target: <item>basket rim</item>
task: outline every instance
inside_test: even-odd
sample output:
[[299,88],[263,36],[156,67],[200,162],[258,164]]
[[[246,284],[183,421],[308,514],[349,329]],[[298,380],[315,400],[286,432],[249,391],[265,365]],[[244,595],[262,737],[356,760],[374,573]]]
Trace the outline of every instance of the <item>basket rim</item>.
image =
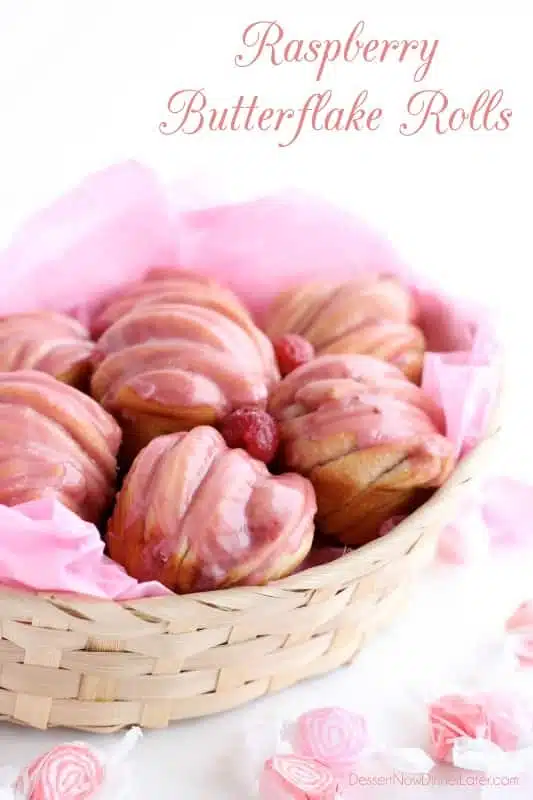
[[[474,480],[477,465],[485,461],[485,456],[501,434],[504,399],[503,380],[503,368],[500,367],[500,384],[497,397],[489,416],[486,434],[458,464],[445,484],[436,491],[430,499],[400,522],[388,533],[339,557],[331,562],[314,566],[262,586],[238,586],[183,595],[171,594],[162,596],[127,599],[98,598],[74,593],[47,591],[33,591],[24,587],[14,588],[0,585],[0,601],[2,594],[32,595],[45,599],[66,600],[73,598],[96,604],[108,604],[117,605],[142,612],[143,606],[149,607],[153,612],[158,604],[181,603],[193,600],[220,607],[224,597],[234,597],[236,592],[271,592],[304,590],[304,586],[297,586],[303,576],[313,576],[307,587],[320,586],[320,578],[329,576],[328,585],[332,584],[331,577],[342,561],[344,570],[347,564],[355,564],[376,559],[396,541],[401,541],[412,527],[423,520],[432,508],[442,504],[443,498],[456,488],[460,488]],[[365,574],[370,574],[373,570],[369,568]]]

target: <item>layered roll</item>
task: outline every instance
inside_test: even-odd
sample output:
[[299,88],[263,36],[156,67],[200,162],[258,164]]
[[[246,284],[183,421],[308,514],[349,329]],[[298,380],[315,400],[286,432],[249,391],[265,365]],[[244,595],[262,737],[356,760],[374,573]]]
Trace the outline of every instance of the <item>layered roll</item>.
[[244,450],[228,448],[220,434],[213,428],[202,426],[192,431],[159,437],[139,453],[126,477],[109,524],[107,539],[110,555],[138,580],[156,580],[178,593],[198,592],[239,585],[261,585],[285,576],[294,571],[308,554],[313,540],[316,505],[313,487],[307,479],[297,474],[271,475],[263,463],[252,458]]
[[92,367],[92,357],[94,345],[90,338],[89,333],[79,322],[65,315],[49,311],[42,311],[30,313],[21,313],[0,317],[0,372],[23,370],[35,370],[44,372],[65,383],[81,389],[87,389]]
[[290,333],[300,335],[312,344],[317,355],[350,353],[369,355],[388,362],[398,367],[415,383],[420,383],[425,345],[424,335],[416,324],[417,308],[411,292],[392,276],[366,276],[339,285],[317,282],[298,286],[281,293],[272,305],[266,317],[264,329],[273,342]]
[[121,440],[121,431],[115,420],[90,397],[44,373],[33,371],[20,371],[11,373],[0,373],[0,504],[11,506],[44,497],[53,497],[88,521],[98,523],[112,502],[116,480],[117,456]]
[[317,520],[320,531],[350,546],[357,546],[372,540],[391,517],[411,512],[450,476],[455,463],[453,444],[443,435],[443,413],[419,388],[410,384],[400,371],[372,359],[352,356],[338,357],[323,356],[293,372],[283,380],[270,399],[269,411],[278,422],[283,467],[309,477],[315,489],[318,509]]

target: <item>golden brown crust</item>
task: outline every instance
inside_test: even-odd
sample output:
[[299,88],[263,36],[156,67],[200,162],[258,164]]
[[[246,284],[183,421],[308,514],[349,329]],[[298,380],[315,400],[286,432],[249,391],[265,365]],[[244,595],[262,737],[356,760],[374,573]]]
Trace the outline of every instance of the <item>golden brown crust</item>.
[[322,356],[288,375],[273,393],[270,402],[270,410],[278,421],[282,445],[280,457],[285,468],[297,471],[309,477],[315,489],[318,509],[317,520],[320,531],[352,546],[358,546],[376,537],[381,527],[390,517],[410,511],[433,489],[438,487],[448,478],[455,462],[453,445],[442,435],[443,415],[418,387],[414,386],[394,367],[363,356]]
[[91,383],[91,394],[121,422],[125,432],[123,452],[127,462],[156,435],[187,430],[202,424],[218,424],[232,411],[243,406],[266,407],[269,389],[279,378],[273,347],[265,334],[256,327],[248,313],[233,294],[208,279],[199,279],[186,273],[170,276],[163,270],[154,270],[145,281],[132,287],[101,311],[94,324],[104,331],[97,342],[95,358],[96,368]]
[[425,343],[423,332],[413,323],[417,317],[417,309],[412,294],[396,278],[389,276],[367,276],[339,285],[317,282],[301,285],[282,292],[273,303],[266,318],[265,330],[273,340],[291,332],[304,337],[314,346],[317,355],[332,354],[367,354],[396,365],[415,383],[420,383]]
[[218,432],[204,425],[190,432],[161,437],[153,441],[138,455],[125,480],[109,524],[108,541],[110,555],[138,580],[157,580],[178,593],[207,590],[238,585],[261,585],[290,574],[309,553],[314,533],[315,496],[310,482],[299,475],[270,475],[264,464],[253,459],[242,450],[230,450]]
[[47,374],[35,371],[18,371],[0,374],[0,503],[10,506],[45,497],[54,497],[88,521],[98,522],[112,500],[116,477],[117,455],[121,439],[121,431],[115,420],[94,401],[77,390],[60,382]]
[[94,345],[90,340],[88,331],[77,321],[65,315],[49,311],[14,314],[0,318],[0,372],[23,370],[34,370],[43,372],[63,382],[83,391],[87,390],[92,368],[92,360]]

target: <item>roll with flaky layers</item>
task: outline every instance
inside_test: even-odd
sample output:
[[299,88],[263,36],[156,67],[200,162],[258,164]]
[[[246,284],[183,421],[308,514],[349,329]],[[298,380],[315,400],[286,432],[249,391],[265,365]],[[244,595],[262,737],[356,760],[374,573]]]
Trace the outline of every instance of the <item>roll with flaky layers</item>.
[[121,431],[115,420],[90,397],[44,373],[33,371],[20,371],[11,373],[0,373],[0,504],[11,506],[44,497],[54,497],[88,521],[98,522],[112,501],[116,477],[116,459],[121,439]]
[[272,392],[269,403],[269,410],[276,419],[289,419],[319,408],[327,402],[352,398],[368,392],[394,397],[418,408],[426,413],[434,424],[438,432],[445,433],[445,421],[442,408],[425,392],[419,387],[410,382],[401,370],[393,365],[370,356],[350,354],[320,355],[290,373]]
[[67,316],[49,311],[14,314],[0,318],[0,371],[35,370],[44,372],[63,382],[81,389],[87,389],[92,366],[91,359],[94,347],[87,330],[77,321]]
[[270,389],[280,379],[272,345],[263,333],[254,326],[250,331],[225,315],[213,309],[190,304],[169,303],[142,305],[123,316],[104,333],[97,343],[97,358],[99,362],[92,379],[91,394],[118,419],[124,431],[126,459],[132,459],[154,436],[187,430],[199,425],[217,425],[233,410],[247,406],[265,407]]
[[157,438],[139,453],[126,477],[109,524],[107,539],[110,555],[138,580],[157,580],[178,593],[213,590],[237,585],[262,585],[287,575],[296,569],[309,552],[313,540],[316,505],[313,487],[307,479],[295,474],[271,475],[264,464],[251,458],[244,450],[230,450],[214,428],[203,426],[194,430]]
[[382,525],[394,516],[410,512],[426,499],[432,490],[442,485],[450,475],[455,463],[453,445],[442,433],[444,422],[441,410],[417,387],[410,384],[400,371],[369,358],[323,356],[291,373],[272,394],[269,405],[270,414],[278,421],[283,466],[309,477],[315,489],[318,509],[317,522],[321,531],[351,546],[364,544],[377,536]]
[[264,329],[273,342],[286,334],[295,333],[307,339],[313,346],[317,355],[347,353],[370,355],[398,366],[413,382],[420,382],[425,344],[424,334],[414,323],[417,316],[416,304],[409,290],[394,277],[370,275],[338,285],[321,282],[304,284],[282,292],[274,302],[266,315]]
[[165,268],[155,268],[150,270],[144,279],[130,285],[103,302],[93,315],[91,326],[91,333],[96,340],[110,327],[122,317],[140,306],[182,303],[211,309],[223,314],[253,335],[257,329],[249,313],[235,294],[208,277],[181,269]]

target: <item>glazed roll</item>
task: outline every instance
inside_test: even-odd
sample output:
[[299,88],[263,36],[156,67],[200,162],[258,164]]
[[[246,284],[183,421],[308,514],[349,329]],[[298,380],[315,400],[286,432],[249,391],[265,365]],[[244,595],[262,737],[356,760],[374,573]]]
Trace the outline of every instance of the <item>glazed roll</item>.
[[411,512],[450,476],[455,463],[453,444],[442,435],[443,423],[442,413],[421,391],[393,373],[387,364],[380,377],[378,368],[365,363],[331,362],[330,357],[321,357],[314,363],[301,367],[282,381],[270,400],[270,413],[278,420],[282,462],[285,468],[299,472],[311,479],[317,496],[317,523],[321,532],[351,546],[362,545],[376,537],[382,525],[394,516]]
[[153,268],[144,279],[127,287],[103,303],[93,316],[91,327],[93,338],[98,339],[103,333],[123,316],[140,307],[150,305],[187,304],[211,309],[224,315],[242,327],[254,336],[257,329],[249,313],[233,293],[210,278],[188,271],[169,268]]
[[445,433],[445,421],[442,408],[425,392],[419,387],[410,382],[401,370],[393,365],[367,355],[339,354],[319,356],[290,373],[273,389],[269,402],[269,411],[276,419],[287,420],[319,408],[328,402],[359,397],[370,392],[395,397],[424,411],[440,433]]
[[249,406],[265,408],[270,388],[280,379],[272,346],[264,334],[255,327],[250,331],[214,309],[193,305],[169,303],[142,305],[122,317],[103,334],[97,345],[98,365],[92,379],[91,390],[93,397],[118,419],[123,428],[126,460],[130,460],[155,436],[188,430],[198,425],[217,425],[233,410]]
[[420,382],[425,344],[423,333],[416,325],[417,308],[411,293],[396,278],[388,276],[367,276],[339,285],[320,283],[305,284],[281,293],[272,305],[266,317],[265,332],[274,341],[291,332],[306,338],[313,345],[317,355],[347,353],[370,355],[393,364],[399,368],[414,382]]
[[314,533],[315,497],[311,483],[297,474],[271,475],[264,464],[251,458],[244,450],[229,450],[220,434],[211,427],[199,427],[192,431],[160,437],[152,442],[138,455],[125,480],[109,523],[107,540],[110,555],[138,580],[156,580],[178,593],[203,591],[239,585],[261,585],[287,575],[296,569],[310,551]]
[[116,461],[121,439],[121,431],[114,419],[91,398],[44,373],[33,371],[20,371],[12,373],[0,373],[0,504],[11,506],[44,497],[53,497],[88,521],[98,523],[112,501],[116,477]]
[[15,314],[0,318],[0,371],[35,370],[44,372],[63,382],[81,389],[87,389],[92,365],[91,359],[94,347],[87,330],[74,319],[58,313],[47,311]]

